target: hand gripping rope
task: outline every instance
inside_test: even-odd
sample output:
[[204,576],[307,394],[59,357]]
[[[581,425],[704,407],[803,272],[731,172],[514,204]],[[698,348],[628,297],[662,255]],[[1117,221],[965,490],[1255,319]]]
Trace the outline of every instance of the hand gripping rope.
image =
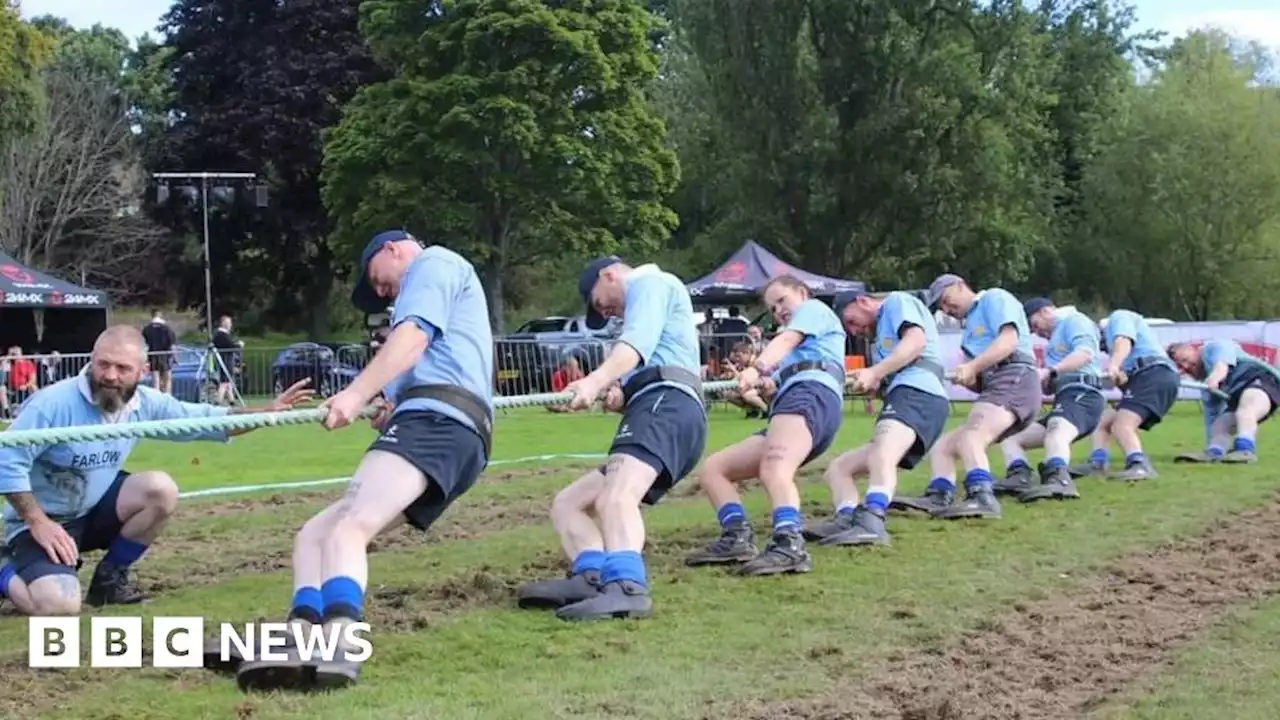
[[[25,430],[7,430],[0,433],[0,448],[132,438],[162,438],[228,430],[247,430],[266,427],[318,423],[324,420],[327,411],[321,408],[303,410],[251,413],[202,418],[178,419],[104,425],[93,425]],[[558,405],[567,403],[574,397],[572,393],[544,393],[493,398],[495,409]],[[737,388],[737,381],[715,381],[702,384],[703,393],[721,393]],[[1182,387],[1204,391],[1209,389],[1201,383],[1184,381]],[[361,413],[361,418],[372,417],[376,409],[370,406]],[[1217,396],[1226,397],[1219,391],[1209,391]]]

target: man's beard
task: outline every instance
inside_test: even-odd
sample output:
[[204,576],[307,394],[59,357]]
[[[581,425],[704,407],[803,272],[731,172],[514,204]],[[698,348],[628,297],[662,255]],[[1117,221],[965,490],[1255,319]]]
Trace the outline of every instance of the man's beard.
[[95,403],[105,412],[111,414],[118,412],[133,398],[137,389],[137,383],[128,386],[120,385],[108,385],[101,382],[90,374],[89,380],[91,394]]

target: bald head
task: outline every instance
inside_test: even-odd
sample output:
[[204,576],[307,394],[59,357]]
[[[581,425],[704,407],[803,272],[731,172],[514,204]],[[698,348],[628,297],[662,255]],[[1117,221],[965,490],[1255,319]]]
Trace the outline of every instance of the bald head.
[[90,385],[95,402],[107,413],[118,412],[135,394],[146,366],[146,346],[140,331],[131,326],[117,325],[107,329],[97,338],[92,353],[89,374]]

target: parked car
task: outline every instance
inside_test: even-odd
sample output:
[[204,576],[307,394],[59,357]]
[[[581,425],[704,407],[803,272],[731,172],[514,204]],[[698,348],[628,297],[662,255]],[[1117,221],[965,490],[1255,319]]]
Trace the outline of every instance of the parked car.
[[354,380],[367,360],[368,349],[363,345],[347,343],[322,343],[304,342],[291,345],[278,353],[271,366],[273,393],[278,395],[291,385],[309,377],[318,396],[329,397],[343,389]]
[[[207,402],[212,403],[216,396],[216,384],[215,377],[211,375],[208,351],[203,348],[185,345],[176,345],[174,349],[174,364],[171,369],[172,375],[172,394],[176,399],[186,402],[196,403]],[[155,389],[156,381],[154,373],[148,368],[140,382]]]
[[496,381],[499,394],[510,395],[550,391],[552,374],[569,356],[576,357],[583,372],[591,372],[602,362],[609,348],[620,332],[621,324],[615,321],[598,331],[587,328],[584,316],[569,317],[551,316],[528,321],[513,333],[497,338],[495,344]]

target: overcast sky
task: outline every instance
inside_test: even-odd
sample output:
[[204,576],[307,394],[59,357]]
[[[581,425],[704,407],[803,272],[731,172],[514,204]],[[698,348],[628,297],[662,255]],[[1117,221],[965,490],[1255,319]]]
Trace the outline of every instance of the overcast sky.
[[[1280,0],[1135,0],[1139,21],[1142,26],[1181,34],[1191,28],[1214,25],[1244,37],[1258,40],[1280,51]],[[87,27],[97,23],[117,27],[132,39],[154,30],[160,18],[171,4],[170,0],[20,0],[23,14],[28,17],[49,14],[65,17],[76,27]]]

